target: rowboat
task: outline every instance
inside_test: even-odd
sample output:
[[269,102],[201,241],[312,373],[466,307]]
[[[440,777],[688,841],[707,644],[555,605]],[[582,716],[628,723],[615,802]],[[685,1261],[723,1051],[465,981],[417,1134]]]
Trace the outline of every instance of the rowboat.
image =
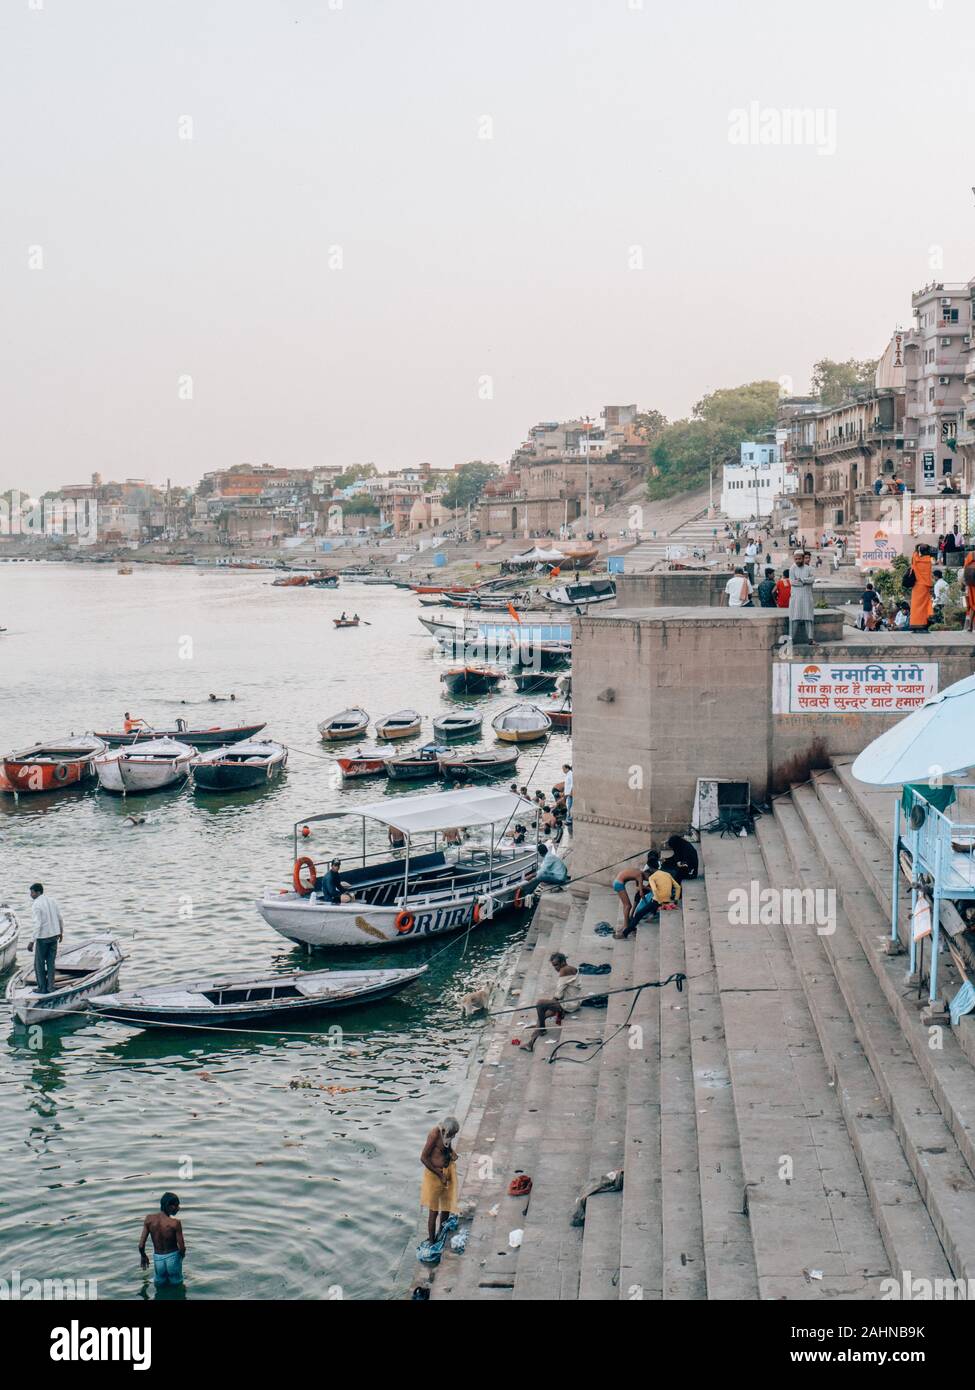
[[571,733],[572,727],[572,713],[570,700],[562,696],[556,696],[550,701],[544,702],[537,707],[548,716],[555,731]]
[[207,728],[195,729],[188,727],[185,720],[177,719],[173,728],[155,729],[141,720],[137,722],[137,727],[121,732],[110,732],[96,733],[94,737],[114,746],[129,745],[165,738],[170,738],[200,748],[206,747],[213,748],[253,738],[266,727],[266,723],[231,726],[211,726]]
[[[466,787],[445,792],[385,798],[344,811],[322,813],[304,817],[293,826],[294,860],[289,888],[268,885],[255,905],[263,919],[284,938],[311,946],[381,948],[484,925],[500,913],[523,905],[526,886],[537,875],[538,853],[532,845],[501,849],[498,831],[531,814],[534,808],[517,794],[487,787]],[[362,823],[352,838],[361,839],[362,853],[349,857],[359,867],[341,869],[341,878],[351,901],[331,902],[323,894],[323,875],[330,858],[323,850],[321,865],[302,855],[304,828],[313,824],[328,826],[353,817]],[[461,827],[481,832],[485,843],[455,846],[442,840],[442,833]],[[401,858],[389,859],[388,834],[375,835],[377,824],[382,831],[397,830],[406,848]],[[335,836],[345,841],[346,834],[335,825]]]
[[154,791],[182,783],[188,776],[196,751],[191,745],[167,737],[163,737],[135,745],[106,751],[96,757],[94,761],[95,770],[101,787],[110,791],[124,793]]
[[288,751],[283,745],[269,740],[251,740],[196,756],[191,764],[194,787],[204,790],[237,790],[262,786],[276,779],[287,765]]
[[7,986],[6,997],[15,1017],[25,1024],[40,1023],[86,1010],[91,999],[115,988],[124,956],[117,938],[101,934],[58,949],[55,966],[55,990],[45,994],[37,993],[33,964],[14,975]]
[[410,969],[339,971],[296,971],[279,975],[256,975],[234,974],[178,981],[99,996],[91,1005],[96,1013],[111,1020],[133,1024],[161,1024],[189,1029],[204,1027],[270,1022],[283,1018],[353,1007],[389,997],[426,974],[426,965]]
[[358,750],[354,755],[338,758],[337,762],[344,778],[349,779],[371,777],[385,774],[385,762],[388,755],[386,750]]
[[435,738],[449,740],[480,736],[482,725],[482,719],[481,715],[468,711],[460,711],[436,717],[433,721],[433,729]]
[[387,759],[385,763],[385,771],[390,778],[398,780],[418,780],[440,776],[439,758],[449,750],[435,743],[424,745],[413,753],[404,756]]
[[19,929],[17,917],[7,903],[0,903],[0,973],[4,973],[12,967],[15,962],[16,957]]
[[602,603],[613,601],[616,597],[616,586],[614,581],[596,579],[589,581],[564,585],[548,590],[544,595],[546,601],[557,606],[569,608],[580,607],[584,609]]
[[353,618],[337,618],[333,619],[333,625],[337,628],[359,627],[360,620],[357,616]]
[[321,738],[325,741],[337,741],[360,738],[367,731],[370,715],[361,707],[351,707],[321,722],[318,727]]
[[298,574],[278,578],[271,582],[273,587],[301,587],[334,588],[338,586],[338,575],[321,572],[313,574]]
[[444,671],[441,677],[442,682],[451,694],[479,694],[492,692],[505,677],[504,671],[493,667],[465,665]]
[[420,732],[422,721],[421,715],[413,709],[405,709],[386,716],[376,721],[375,726],[376,735],[380,738],[391,740],[401,739],[414,736]]
[[3,760],[3,772],[13,792],[44,792],[62,789],[89,779],[94,775],[93,762],[96,756],[104,752],[106,747],[105,739],[97,735],[72,736],[62,739],[38,743],[23,750],[6,755]]
[[557,672],[530,671],[514,673],[512,677],[517,690],[521,693],[547,693],[555,690],[559,677]]
[[449,755],[440,758],[441,775],[452,781],[464,781],[471,780],[476,783],[481,778],[513,773],[519,757],[517,748],[511,747],[503,750],[475,752],[463,755]]
[[545,737],[551,729],[552,723],[550,716],[534,705],[529,703],[515,704],[498,714],[492,721],[492,726],[498,739],[504,742],[515,743],[533,742]]

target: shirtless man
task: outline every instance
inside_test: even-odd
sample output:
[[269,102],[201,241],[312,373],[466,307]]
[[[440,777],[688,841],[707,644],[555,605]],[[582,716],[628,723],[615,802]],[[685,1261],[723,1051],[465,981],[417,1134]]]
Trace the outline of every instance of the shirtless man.
[[161,1196],[159,1212],[147,1214],[144,1220],[139,1246],[140,1261],[143,1271],[150,1266],[146,1251],[146,1240],[151,1237],[153,1245],[154,1282],[157,1286],[183,1283],[182,1262],[186,1252],[181,1222],[175,1218],[180,1208],[179,1199],[175,1194],[167,1192]]
[[644,873],[640,868],[632,868],[624,871],[613,881],[613,888],[622,901],[624,913],[622,928],[614,933],[615,939],[621,939],[626,934],[633,905],[630,899],[627,884],[633,882],[636,886],[635,901],[639,901],[643,894]]
[[428,1238],[431,1243],[436,1241],[438,1229],[438,1212],[440,1228],[444,1225],[450,1215],[458,1210],[458,1185],[455,1153],[453,1149],[453,1141],[459,1130],[459,1122],[449,1115],[429,1132],[419,1159],[425,1170],[421,1185],[421,1205],[428,1209]]

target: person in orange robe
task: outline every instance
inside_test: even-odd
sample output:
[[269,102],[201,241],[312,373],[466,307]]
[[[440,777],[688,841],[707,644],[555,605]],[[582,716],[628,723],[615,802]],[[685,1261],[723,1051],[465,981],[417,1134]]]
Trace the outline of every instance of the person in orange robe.
[[[975,631],[975,585],[965,583],[965,621],[964,626],[966,631]],[[965,555],[964,565],[969,574],[975,569],[975,549]]]
[[916,582],[911,590],[910,627],[912,631],[925,631],[931,620],[933,609],[932,595],[933,591],[932,556],[930,546],[920,545],[915,548],[911,563]]

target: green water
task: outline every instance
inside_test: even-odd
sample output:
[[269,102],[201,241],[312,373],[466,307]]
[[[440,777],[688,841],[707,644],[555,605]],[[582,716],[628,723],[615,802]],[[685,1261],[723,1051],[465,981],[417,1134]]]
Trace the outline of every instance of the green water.
[[[338,1286],[346,1299],[387,1297],[419,1216],[419,1149],[433,1121],[456,1108],[468,1081],[477,1026],[460,1018],[459,997],[502,973],[523,935],[524,924],[512,919],[480,930],[444,953],[448,937],[382,951],[302,954],[265,925],[253,905],[264,886],[290,880],[293,823],[305,816],[383,796],[382,780],[342,787],[315,725],[344,706],[361,703],[374,716],[411,705],[425,714],[423,742],[433,737],[429,719],[450,706],[438,679],[444,664],[416,621],[417,601],[405,591],[349,584],[335,592],[273,589],[263,573],[144,567],[123,578],[112,566],[0,565],[0,728],[4,751],[68,732],[119,727],[124,710],[162,726],[176,718],[268,721],[266,733],[292,749],[287,772],[267,791],[215,796],[184,789],[124,800],[94,789],[0,801],[0,896],[15,908],[29,940],[29,883],[40,878],[63,908],[67,939],[111,929],[127,951],[121,988],[225,969],[432,964],[428,975],[394,1000],[261,1035],[187,1035],[78,1020],[47,1026],[37,1047],[0,1003],[0,1277],[95,1279],[100,1298],[155,1297],[135,1251],[143,1216],[166,1188],[179,1193],[188,1248],[186,1297],[312,1298]],[[570,745],[558,734],[544,751],[530,786],[551,787]],[[359,823],[331,839],[317,826],[310,847],[316,856],[358,844]],[[360,612],[372,625],[336,631],[330,620],[344,608]],[[489,716],[518,697],[510,691],[469,702]],[[540,755],[523,749],[517,779],[526,783]],[[210,691],[237,694],[234,704],[210,705]],[[133,809],[149,815],[135,830],[122,823]],[[339,1021],[341,1046],[328,1032]]]

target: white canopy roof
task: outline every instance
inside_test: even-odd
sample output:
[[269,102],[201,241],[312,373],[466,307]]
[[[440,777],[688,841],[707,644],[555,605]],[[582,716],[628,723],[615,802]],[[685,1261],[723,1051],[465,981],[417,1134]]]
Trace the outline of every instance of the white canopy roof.
[[959,774],[975,766],[975,676],[969,676],[953,684],[926,702],[876,739],[862,751],[853,764],[852,773],[859,781],[876,786],[893,786],[917,782],[928,782],[935,776]]
[[356,806],[343,811],[325,813],[298,821],[298,826],[351,815],[363,816],[411,835],[425,831],[440,831],[455,827],[488,826],[522,813],[533,804],[512,792],[483,788],[462,788],[446,792],[398,798],[388,798]]
[[512,556],[511,561],[515,563],[527,563],[544,562],[557,564],[565,560],[565,554],[553,549],[547,551],[539,547],[535,547],[525,552]]

